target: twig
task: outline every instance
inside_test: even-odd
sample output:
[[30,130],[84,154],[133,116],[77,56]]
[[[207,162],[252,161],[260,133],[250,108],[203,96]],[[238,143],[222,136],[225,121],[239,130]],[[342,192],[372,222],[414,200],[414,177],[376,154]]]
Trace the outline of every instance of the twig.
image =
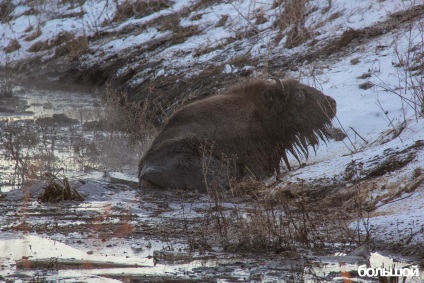
[[358,135],[366,144],[370,143],[362,137],[354,128],[350,126],[350,130],[351,128],[357,136]]

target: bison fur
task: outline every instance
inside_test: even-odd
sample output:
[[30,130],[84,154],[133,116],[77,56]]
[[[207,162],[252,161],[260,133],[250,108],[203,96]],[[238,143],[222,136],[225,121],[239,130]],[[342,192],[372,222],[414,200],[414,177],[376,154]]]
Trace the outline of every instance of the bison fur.
[[[305,85],[294,79],[274,80],[254,80],[241,83],[222,93],[194,102],[183,107],[171,116],[139,163],[139,180],[157,187],[164,188],[190,189],[206,192],[211,183],[225,186],[230,174],[237,179],[252,175],[260,180],[280,172],[280,160],[284,161],[289,170],[291,169],[287,156],[288,151],[298,160],[308,157],[308,146],[315,150],[320,140],[326,141],[326,137],[331,126],[331,121],[336,113],[336,101],[313,87]],[[230,163],[232,168],[228,170]]]

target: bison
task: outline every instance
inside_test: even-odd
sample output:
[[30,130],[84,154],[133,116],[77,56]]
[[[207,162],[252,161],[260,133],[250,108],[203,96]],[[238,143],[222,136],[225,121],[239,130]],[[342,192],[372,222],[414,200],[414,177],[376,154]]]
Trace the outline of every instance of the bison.
[[223,186],[228,183],[229,174],[237,179],[250,175],[262,180],[280,171],[280,160],[284,161],[289,170],[291,170],[287,157],[287,152],[291,153],[299,162],[302,157],[308,157],[308,147],[311,146],[315,150],[320,140],[326,141],[332,118],[336,115],[336,101],[312,87],[305,85],[294,79],[280,80],[274,77],[273,80],[254,80],[241,83],[224,92],[186,105],[172,115],[159,133],[139,163],[139,182],[146,182],[156,187],[165,188],[191,189],[206,192],[211,184]]

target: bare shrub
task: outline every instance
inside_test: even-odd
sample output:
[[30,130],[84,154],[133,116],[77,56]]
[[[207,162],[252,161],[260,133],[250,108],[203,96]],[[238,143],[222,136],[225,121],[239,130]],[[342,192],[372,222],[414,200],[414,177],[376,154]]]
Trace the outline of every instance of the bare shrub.
[[130,134],[132,140],[135,142],[144,140],[154,134],[156,130],[153,123],[159,109],[157,107],[154,103],[147,100],[142,103],[138,101],[131,101],[125,92],[119,91],[108,85],[105,90],[103,100],[107,116],[105,117],[106,129],[112,133],[115,131],[122,131]]
[[85,138],[82,135],[75,138],[72,143],[72,147],[74,156],[74,163],[79,166],[79,167],[83,172],[87,172],[92,169],[98,167],[100,159],[100,153],[98,149],[99,143],[96,138],[96,142]]

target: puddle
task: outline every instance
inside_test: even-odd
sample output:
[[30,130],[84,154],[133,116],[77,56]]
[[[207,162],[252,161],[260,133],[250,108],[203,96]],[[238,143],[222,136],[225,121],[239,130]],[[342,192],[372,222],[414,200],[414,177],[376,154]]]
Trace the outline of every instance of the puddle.
[[[109,198],[102,201],[96,200],[79,203],[70,202],[40,206],[37,202],[7,201],[0,202],[3,207],[8,207],[10,213],[0,216],[0,266],[0,279],[26,282],[37,279],[58,282],[166,282],[172,279],[182,282],[291,282],[340,282],[348,279],[352,282],[376,282],[376,277],[359,277],[358,272],[359,266],[366,264],[373,268],[386,266],[410,267],[409,263],[394,263],[393,259],[371,252],[369,260],[362,256],[338,256],[296,257],[279,254],[271,255],[237,254],[218,252],[191,253],[187,251],[186,236],[177,235],[184,223],[182,210],[189,208],[197,210],[195,214],[185,213],[188,220],[202,217],[202,209],[206,209],[210,204],[200,199],[196,202],[175,202],[175,199],[168,199],[169,203],[164,207],[160,206],[164,200],[159,197],[138,195],[132,188],[117,189],[99,181],[87,181],[85,186],[95,188],[94,193],[100,189],[90,183],[103,185],[103,191]],[[421,272],[420,277],[409,277],[403,282],[421,282],[424,278]],[[231,209],[233,204],[222,205]],[[30,263],[22,263],[23,258]],[[40,266],[30,266],[38,262]]]
[[[282,258],[276,260],[224,255],[219,253],[204,255],[175,252],[159,251],[160,246],[164,243],[152,243],[146,252],[142,250],[146,247],[140,247],[141,252],[134,248],[129,248],[122,239],[114,239],[104,248],[97,248],[91,249],[75,248],[69,245],[43,237],[32,235],[2,234],[0,241],[0,263],[2,267],[0,271],[0,277],[9,280],[21,279],[23,283],[27,278],[35,278],[57,282],[71,282],[75,280],[81,282],[137,282],[144,281],[165,282],[170,279],[184,281],[202,282],[213,279],[217,282],[232,282],[236,281],[261,282],[328,282],[375,282],[375,278],[358,277],[358,265],[353,258],[340,257],[340,261],[335,257],[320,257],[320,262],[308,263],[304,260],[289,260]],[[405,263],[395,263],[392,259],[372,252],[368,266],[375,269],[379,267],[396,264],[396,268],[419,268]],[[406,277],[404,282],[422,282],[423,278],[422,272],[420,276]],[[65,241],[75,243],[75,239],[70,238]],[[85,240],[96,242],[97,240]],[[105,281],[95,281],[101,279]]]
[[[19,187],[33,178],[41,178],[45,172],[51,172],[55,174],[61,169],[69,177],[85,176],[96,172],[103,174],[103,169],[127,170],[129,162],[136,162],[138,156],[132,152],[133,148],[128,145],[125,134],[116,133],[112,134],[101,131],[95,128],[89,129],[85,128],[86,123],[96,121],[104,117],[104,110],[101,105],[101,98],[93,91],[66,91],[54,89],[25,89],[21,87],[16,87],[12,97],[0,97],[0,192],[6,192]],[[108,151],[108,155],[101,153]]]

